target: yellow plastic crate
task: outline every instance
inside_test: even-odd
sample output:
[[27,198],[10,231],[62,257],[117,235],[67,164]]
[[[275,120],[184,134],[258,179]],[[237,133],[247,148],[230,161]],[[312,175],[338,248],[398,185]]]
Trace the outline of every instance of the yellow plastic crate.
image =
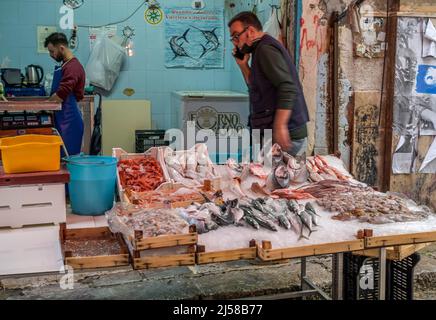
[[52,171],[56,171],[60,169],[60,147],[63,143],[60,136],[50,135],[22,135],[18,136],[0,139],[0,148],[2,155],[2,160],[5,173],[20,173],[29,172]]

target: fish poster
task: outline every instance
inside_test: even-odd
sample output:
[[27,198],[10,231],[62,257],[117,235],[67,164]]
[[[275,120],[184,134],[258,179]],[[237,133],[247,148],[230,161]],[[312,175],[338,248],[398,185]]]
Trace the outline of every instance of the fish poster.
[[191,8],[165,8],[165,66],[169,68],[175,67],[196,68],[224,68],[224,9],[199,10],[195,10]]
[[429,94],[436,94],[436,66],[428,65],[419,65],[418,70],[416,85],[416,90],[418,93]]

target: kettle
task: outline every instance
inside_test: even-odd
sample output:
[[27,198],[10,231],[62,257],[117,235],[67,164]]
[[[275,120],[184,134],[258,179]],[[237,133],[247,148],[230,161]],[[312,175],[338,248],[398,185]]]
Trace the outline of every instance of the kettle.
[[43,79],[44,74],[43,69],[40,65],[30,65],[25,68],[26,79],[27,85],[39,85]]

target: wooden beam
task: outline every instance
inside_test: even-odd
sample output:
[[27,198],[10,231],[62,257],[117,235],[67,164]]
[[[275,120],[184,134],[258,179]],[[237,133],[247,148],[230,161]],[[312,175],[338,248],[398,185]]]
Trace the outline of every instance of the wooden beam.
[[414,244],[430,242],[436,242],[436,231],[428,232],[408,234],[387,236],[371,237],[365,239],[365,248],[390,247],[390,246]]
[[387,45],[385,69],[384,70],[386,77],[384,85],[386,89],[381,94],[386,96],[384,110],[382,105],[380,109],[381,114],[384,114],[384,138],[384,153],[383,180],[381,185],[382,189],[381,191],[385,192],[389,190],[392,171],[392,153],[393,121],[394,99],[395,84],[396,62],[397,31],[398,25],[398,18],[394,16],[387,19]]
[[364,249],[364,240],[354,240],[350,241],[341,242],[333,243],[329,243],[313,245],[297,247],[293,248],[271,249],[264,249],[260,247],[258,249],[258,254],[261,259],[265,261],[278,260],[311,256],[337,253],[355,251]]
[[221,251],[211,252],[197,253],[197,264],[201,264],[221,262],[229,261],[242,260],[248,260],[255,259],[257,251],[255,246],[251,248],[247,248]]

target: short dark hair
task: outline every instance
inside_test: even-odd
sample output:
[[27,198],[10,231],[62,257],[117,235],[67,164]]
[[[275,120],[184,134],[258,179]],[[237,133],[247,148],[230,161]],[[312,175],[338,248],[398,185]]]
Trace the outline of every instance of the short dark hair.
[[45,39],[44,46],[46,49],[50,43],[55,46],[59,45],[59,44],[63,45],[68,46],[68,41],[66,36],[64,33],[60,33],[56,32],[51,34]]
[[245,27],[252,26],[259,31],[262,31],[262,25],[257,16],[253,13],[249,11],[243,11],[245,12],[241,12],[232,18],[228,24],[228,27],[231,27],[232,24],[238,21],[240,21],[244,26]]

